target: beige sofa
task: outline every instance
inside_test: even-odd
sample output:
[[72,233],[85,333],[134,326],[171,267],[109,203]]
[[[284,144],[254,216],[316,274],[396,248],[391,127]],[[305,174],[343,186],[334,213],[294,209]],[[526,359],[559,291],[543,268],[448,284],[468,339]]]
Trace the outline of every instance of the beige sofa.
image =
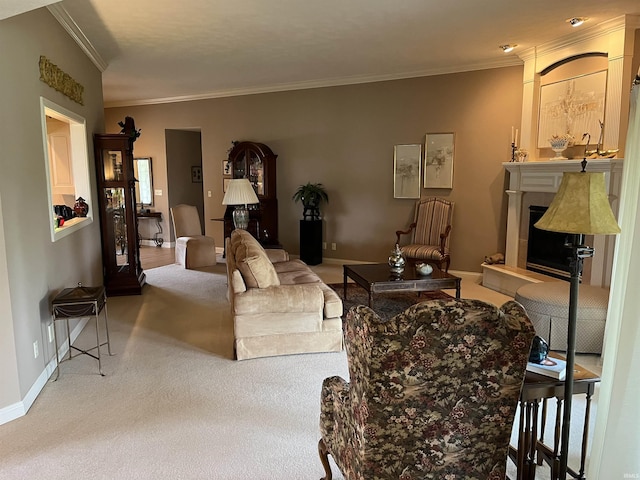
[[341,316],[343,312],[342,302],[336,293],[329,287],[301,260],[290,260],[287,251],[280,249],[264,249],[247,231],[235,229],[226,241],[226,259],[228,282],[228,296],[234,321],[235,353],[238,360],[261,357],[291,354],[339,351],[343,349],[342,325]]

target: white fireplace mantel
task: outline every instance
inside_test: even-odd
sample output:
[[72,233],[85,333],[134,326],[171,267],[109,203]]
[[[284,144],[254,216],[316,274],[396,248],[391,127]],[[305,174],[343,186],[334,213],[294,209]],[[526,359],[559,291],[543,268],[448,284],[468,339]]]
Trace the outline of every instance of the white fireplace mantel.
[[[581,172],[581,160],[548,160],[550,161],[518,162],[506,162],[502,164],[509,173],[509,190],[525,192],[544,192],[555,193],[560,185],[564,172]],[[587,172],[605,172],[605,183],[609,189],[608,193],[612,195],[612,176],[621,175],[623,159],[592,159],[587,161]],[[619,194],[619,184],[617,192]]]
[[[497,271],[501,268],[494,266],[484,267],[483,282],[486,286],[501,285],[497,290],[513,295],[517,286],[526,281],[518,263],[521,242],[519,237],[522,218],[528,213],[523,211],[523,195],[528,192],[556,193],[564,172],[581,172],[581,160],[548,160],[550,161],[516,162],[506,162],[502,164],[509,173],[509,186],[506,192],[508,196],[508,206],[504,273]],[[614,236],[597,235],[593,237],[594,256],[591,261],[590,278],[585,278],[585,283],[601,286],[610,285],[614,245]],[[619,200],[623,163],[623,159],[593,159],[587,162],[586,172],[603,172],[605,176],[605,184],[614,215],[618,214]],[[486,279],[487,275],[495,276],[500,275],[518,277],[512,281],[504,278],[497,278]],[[538,275],[532,274],[531,278],[536,278],[540,281]]]

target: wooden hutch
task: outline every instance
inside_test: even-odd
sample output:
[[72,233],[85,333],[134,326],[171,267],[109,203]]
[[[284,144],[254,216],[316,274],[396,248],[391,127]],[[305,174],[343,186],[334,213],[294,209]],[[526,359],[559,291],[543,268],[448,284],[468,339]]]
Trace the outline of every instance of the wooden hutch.
[[[229,153],[228,159],[231,164],[232,175],[233,179],[247,178],[253,186],[260,203],[255,205],[248,205],[250,216],[248,231],[265,246],[278,246],[278,210],[276,190],[276,156],[266,144],[246,141],[241,142],[235,142]],[[224,237],[229,238],[234,227],[232,216],[234,206],[227,206],[224,216]]]

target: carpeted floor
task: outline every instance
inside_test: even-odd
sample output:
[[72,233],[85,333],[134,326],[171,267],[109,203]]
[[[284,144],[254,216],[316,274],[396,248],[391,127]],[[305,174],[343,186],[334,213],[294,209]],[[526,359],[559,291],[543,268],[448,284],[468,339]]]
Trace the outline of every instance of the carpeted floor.
[[[108,305],[110,334],[114,356],[102,358],[105,377],[98,376],[96,361],[83,355],[62,363],[60,380],[46,384],[28,414],[0,427],[0,478],[15,480],[41,478],[50,480],[80,478],[119,480],[139,479],[288,480],[318,479],[324,474],[316,451],[319,434],[320,391],[323,378],[334,375],[349,378],[345,352],[286,356],[240,361],[232,361],[233,325],[226,296],[225,266],[221,264],[206,269],[186,270],[174,264],[147,270],[147,283],[141,296],[109,298]],[[95,344],[95,332],[90,323],[77,340],[79,346]],[[580,438],[581,421],[572,422],[572,440]],[[548,479],[548,466],[537,469],[536,480]],[[355,288],[349,299],[366,298],[365,290]],[[581,399],[576,396],[574,403],[575,418],[580,419]],[[579,442],[571,441],[573,465],[579,450]],[[374,306],[394,300],[381,295],[374,298]],[[463,296],[475,291],[469,287],[462,283]],[[513,464],[509,462],[510,478],[515,478]],[[343,478],[334,467],[334,479]]]
[[[453,297],[442,291],[434,291],[430,292],[412,292],[394,292],[377,294],[373,294],[372,307],[382,318],[390,318],[397,314],[402,312],[415,303],[436,299],[450,299]],[[352,307],[356,305],[368,305],[368,294],[365,289],[353,283],[347,283],[347,300],[344,299],[344,292],[343,283],[328,285],[334,289],[343,301],[343,309],[345,313]]]

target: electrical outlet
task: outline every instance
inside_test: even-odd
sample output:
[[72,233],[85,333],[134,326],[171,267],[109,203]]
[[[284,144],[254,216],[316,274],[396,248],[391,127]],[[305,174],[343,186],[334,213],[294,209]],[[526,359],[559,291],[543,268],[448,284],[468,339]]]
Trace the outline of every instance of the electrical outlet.
[[39,355],[39,347],[37,339],[33,344],[33,348],[34,358],[37,359]]
[[337,248],[337,245],[335,242],[331,244],[331,248],[334,252]]
[[48,339],[49,343],[53,342],[54,333],[53,328],[54,330],[54,326],[53,323],[52,323],[48,325]]
[[208,197],[211,198],[212,196],[212,191],[208,191]]
[[163,190],[161,189],[155,189],[154,191],[154,195],[157,196],[162,196],[163,194]]
[[327,248],[327,243],[325,242],[323,242],[322,245],[323,250],[326,250]]

